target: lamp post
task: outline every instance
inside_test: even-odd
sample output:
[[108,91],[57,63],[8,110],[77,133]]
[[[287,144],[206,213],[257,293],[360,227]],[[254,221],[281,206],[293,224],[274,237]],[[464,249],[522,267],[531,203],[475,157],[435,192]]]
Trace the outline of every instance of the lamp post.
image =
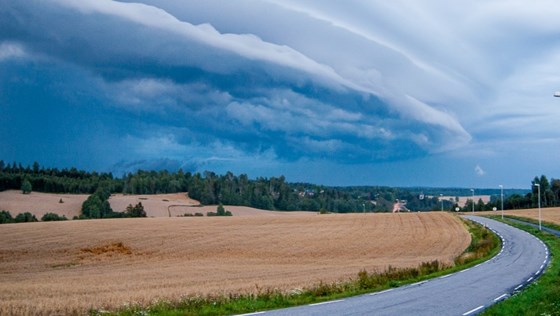
[[474,215],[474,189],[470,189],[472,193],[472,212]]
[[499,186],[501,190],[501,217],[503,221],[504,218],[504,203],[503,199],[504,199],[503,189],[503,185],[499,185]]
[[440,194],[441,209],[442,213],[443,211],[443,194]]
[[534,184],[538,189],[538,201],[539,219],[539,230],[542,230],[541,219],[541,199],[540,188],[540,184]]

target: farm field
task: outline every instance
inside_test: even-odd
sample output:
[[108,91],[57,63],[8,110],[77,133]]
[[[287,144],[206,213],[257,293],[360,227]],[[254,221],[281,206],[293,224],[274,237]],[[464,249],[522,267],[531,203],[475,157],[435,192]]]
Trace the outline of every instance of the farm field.
[[10,224],[0,225],[0,315],[53,314],[72,314],[85,312],[90,308],[111,309],[132,303],[148,304],[158,299],[176,299],[189,295],[199,295],[255,292],[267,288],[276,288],[288,291],[323,282],[347,280],[362,270],[383,270],[390,265],[396,267],[411,267],[423,262],[437,259],[449,263],[470,244],[470,235],[457,217],[448,213],[428,213],[370,214],[337,214],[321,215],[309,213],[286,216],[244,216],[223,218],[189,217],[95,220]]
[[[80,215],[82,204],[90,195],[56,194],[33,192],[29,194],[23,194],[18,190],[9,190],[0,192],[0,210],[5,210],[10,212],[14,216],[19,213],[28,212],[33,213],[39,220],[45,213],[52,212],[60,215],[64,215],[69,219]],[[142,203],[146,212],[148,217],[176,217],[188,213],[193,214],[198,212],[206,215],[207,212],[216,212],[216,206],[206,206],[200,207],[198,201],[188,198],[186,193],[177,193],[173,194],[145,195],[131,195],[115,194],[110,197],[109,201],[114,212],[123,212],[129,204],[135,205],[140,202]],[[226,206],[226,209],[232,212],[234,216],[284,216],[310,214],[306,212],[285,212],[265,211],[248,207],[234,206]],[[62,199],[63,203],[59,203]]]
[[[541,208],[541,215],[542,221],[549,222],[560,225],[560,207],[553,207],[551,208]],[[533,209],[511,210],[504,210],[504,215],[516,216],[530,218],[537,220],[539,217],[538,208]],[[501,215],[501,211],[499,209],[498,211],[481,212],[477,212],[474,214],[487,215]]]
[[81,209],[83,202],[87,199],[88,195],[80,194],[57,194],[33,192],[29,194],[23,194],[18,190],[10,190],[0,192],[0,210],[5,210],[10,212],[14,217],[19,213],[29,212],[33,214],[39,219],[45,214],[49,212],[55,213],[62,216],[63,215],[70,219],[80,214]]

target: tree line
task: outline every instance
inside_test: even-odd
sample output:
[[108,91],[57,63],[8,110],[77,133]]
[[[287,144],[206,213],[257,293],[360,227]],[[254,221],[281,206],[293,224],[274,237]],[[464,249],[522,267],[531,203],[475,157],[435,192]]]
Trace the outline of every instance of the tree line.
[[[284,176],[250,179],[246,174],[236,175],[230,172],[220,176],[213,172],[193,173],[180,170],[176,172],[140,170],[117,177],[110,173],[91,172],[72,168],[68,169],[46,168],[41,166],[36,162],[29,166],[23,166],[19,163],[6,163],[0,159],[0,191],[11,189],[20,190],[23,184],[28,182],[34,191],[52,193],[91,194],[88,205],[92,206],[87,216],[99,218],[117,216],[110,209],[106,200],[110,194],[120,193],[127,194],[156,194],[188,192],[189,196],[204,205],[231,205],[246,206],[269,210],[294,211],[318,211],[342,213],[357,212],[390,212],[396,199],[405,200],[408,208],[414,211],[440,210],[443,205],[443,210],[454,210],[457,206],[455,201],[440,200],[438,194],[424,195],[421,188],[395,188],[380,186],[331,187],[305,183],[288,183]],[[548,179],[545,175],[533,178],[530,191],[510,194],[504,200],[504,208],[511,209],[535,207],[537,203],[537,187],[533,184],[539,184],[541,191],[541,202],[543,207],[560,206],[560,179]],[[476,210],[490,210],[494,207],[501,208],[499,190],[488,189],[487,193],[493,195],[489,203],[469,201],[463,210],[471,210],[473,202]],[[469,189],[446,189],[461,195],[468,196]],[[423,189],[431,193],[439,189]]]

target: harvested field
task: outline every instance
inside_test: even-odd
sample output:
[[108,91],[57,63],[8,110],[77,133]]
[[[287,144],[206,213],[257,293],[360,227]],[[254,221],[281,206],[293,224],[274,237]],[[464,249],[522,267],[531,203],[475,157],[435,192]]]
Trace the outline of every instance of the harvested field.
[[[78,194],[55,194],[32,192],[29,194],[22,194],[22,191],[11,190],[0,192],[0,210],[5,210],[10,212],[13,217],[20,213],[29,212],[33,214],[39,219],[45,214],[51,212],[60,215],[65,215],[69,220],[80,214],[82,203],[87,199],[88,195]],[[61,199],[63,203],[60,203]]]
[[[14,217],[19,213],[29,212],[35,215],[39,220],[45,213],[52,212],[60,215],[64,215],[69,219],[80,215],[82,204],[89,195],[55,194],[33,192],[30,194],[22,194],[21,191],[10,190],[8,191],[0,192],[0,210],[5,210],[10,212]],[[206,206],[200,207],[198,201],[188,198],[187,193],[176,193],[172,194],[144,195],[131,195],[115,194],[110,197],[109,201],[113,211],[120,212],[124,211],[129,204],[134,205],[141,202],[146,212],[148,217],[175,217],[187,214],[201,213],[206,216],[207,212],[216,212],[217,206]],[[226,210],[231,211],[234,216],[275,216],[306,215],[316,215],[308,212],[284,212],[266,211],[248,207],[236,206],[225,206]],[[62,198],[63,203],[59,203]]]
[[176,216],[178,215],[177,210],[201,204],[197,201],[189,198],[186,193],[176,193],[174,194],[142,195],[131,195],[115,194],[110,197],[109,201],[113,210],[113,211],[120,212],[124,211],[129,204],[134,205],[141,202],[146,212],[148,217],[163,217]]
[[0,225],[0,315],[8,315],[81,313],[91,308],[116,308],[132,302],[147,304],[157,299],[176,299],[186,295],[254,292],[264,288],[276,288],[286,290],[305,287],[322,281],[327,282],[343,280],[353,277],[361,270],[383,270],[389,265],[397,267],[411,267],[423,262],[437,259],[449,263],[470,244],[470,235],[457,217],[447,213],[428,213],[321,215],[211,218],[201,217],[126,219],[33,223]]
[[[541,215],[542,221],[554,223],[560,225],[560,208],[556,207],[552,208],[541,208]],[[538,212],[538,208],[534,209],[512,210],[504,210],[504,215],[516,216],[530,218],[538,220],[539,216]],[[498,211],[482,212],[477,212],[474,214],[487,215],[501,215],[501,211],[499,209]]]
[[458,201],[456,201],[457,196],[443,196],[440,198],[446,201],[450,201],[454,203],[457,203],[459,207],[464,207],[469,200],[474,200],[475,203],[478,203],[479,200],[481,200],[485,203],[489,203],[491,196],[489,195],[475,195],[474,197],[472,196],[462,196],[458,197]]

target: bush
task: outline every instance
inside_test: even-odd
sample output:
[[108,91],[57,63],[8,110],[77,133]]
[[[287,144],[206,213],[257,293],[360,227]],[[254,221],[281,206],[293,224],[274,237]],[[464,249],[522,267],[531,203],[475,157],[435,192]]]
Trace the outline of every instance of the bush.
[[135,206],[133,207],[130,203],[126,209],[125,213],[127,217],[146,217],[147,215],[141,202],[140,202]]
[[197,212],[193,215],[198,217],[202,217],[205,215],[202,213]]
[[1,212],[0,210],[0,224],[13,223],[14,223],[14,219],[13,218],[9,212],[10,211],[6,211],[2,210]]
[[232,216],[232,214],[230,211],[226,211],[221,203],[220,203],[217,208],[217,212],[207,212],[207,216]]
[[15,218],[15,222],[17,223],[28,222],[38,222],[37,218],[32,214],[29,212],[24,212],[26,213],[22,213],[18,214]]
[[41,218],[41,221],[64,221],[68,219],[64,216],[65,215],[61,216],[57,215],[59,214],[49,212],[49,213],[44,214]]
[[27,180],[24,180],[21,186],[22,193],[24,194],[28,194],[32,192],[32,185],[30,181],[26,179]]

